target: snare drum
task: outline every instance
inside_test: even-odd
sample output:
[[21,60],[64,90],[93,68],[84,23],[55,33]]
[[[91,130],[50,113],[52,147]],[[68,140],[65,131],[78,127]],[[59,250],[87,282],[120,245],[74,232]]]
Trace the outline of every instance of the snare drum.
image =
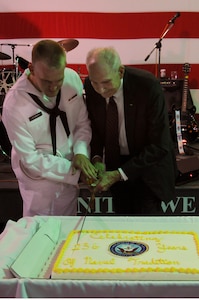
[[4,68],[0,70],[0,91],[1,95],[3,93],[7,93],[9,89],[9,88],[13,86],[16,80],[16,74],[15,70],[11,69],[6,69]]

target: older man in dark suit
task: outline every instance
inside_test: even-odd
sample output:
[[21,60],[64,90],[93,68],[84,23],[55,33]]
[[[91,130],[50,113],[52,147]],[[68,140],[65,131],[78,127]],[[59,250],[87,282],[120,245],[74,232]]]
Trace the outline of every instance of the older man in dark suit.
[[[85,86],[86,102],[91,122],[92,130],[91,152],[92,162],[99,171],[99,180],[96,185],[95,192],[111,190],[115,214],[136,215],[159,215],[163,214],[161,206],[162,201],[167,202],[174,200],[175,194],[175,180],[177,172],[176,166],[175,155],[170,135],[166,105],[163,92],[158,80],[149,72],[135,68],[126,67],[122,65],[119,55],[114,48],[97,48],[92,50],[88,53],[86,63],[88,71],[89,77],[85,79]],[[119,153],[117,159],[117,147],[113,148],[114,140],[111,141],[112,133],[108,139],[112,143],[108,145],[107,136],[107,123],[113,117],[107,116],[109,102],[112,98],[116,104],[118,115],[118,120],[111,123],[117,123],[118,127]]]

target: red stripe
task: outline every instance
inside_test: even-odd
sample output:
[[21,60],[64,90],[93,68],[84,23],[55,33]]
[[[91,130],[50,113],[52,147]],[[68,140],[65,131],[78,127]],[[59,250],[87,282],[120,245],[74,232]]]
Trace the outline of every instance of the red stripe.
[[[190,90],[191,89],[199,89],[199,76],[198,78],[199,70],[199,64],[191,64],[190,67],[191,67],[190,72],[188,75],[188,80]],[[160,68],[165,69],[166,69],[166,73],[167,77],[169,77],[171,73],[171,71],[176,70],[178,74],[178,78],[180,79],[184,79],[185,75],[183,72],[183,64],[161,64]],[[70,67],[79,73],[80,77],[82,77],[83,80],[87,74],[86,66],[83,64],[68,64],[68,67]],[[134,65],[134,67],[136,67],[147,70],[154,74],[155,76],[157,73],[157,66],[154,64],[144,64],[140,65]]]
[[[190,67],[190,72],[188,75],[188,80],[189,88],[192,89],[199,89],[199,76],[198,78],[199,70],[199,64],[191,64]],[[167,77],[169,77],[171,73],[171,71],[176,70],[178,74],[178,78],[180,79],[184,79],[185,75],[183,72],[183,64],[161,64],[161,68],[162,68],[166,69],[166,73]],[[87,72],[86,65],[84,64],[68,64],[67,66],[75,70],[80,76],[83,80],[87,75]],[[129,65],[139,68],[144,69],[149,71],[155,75],[157,74],[157,65],[153,64],[143,64],[141,65]],[[2,69],[13,70],[14,70],[14,65],[4,65]],[[1,73],[1,69],[0,67],[0,71]],[[24,71],[22,70],[20,69],[20,71]]]
[[[78,12],[23,12],[19,13],[0,13],[0,38],[5,39],[30,38],[57,38],[61,37],[74,38],[121,39],[155,38],[160,37],[165,27],[169,22],[169,20],[176,14],[171,12],[141,13],[112,13]],[[165,37],[172,38],[199,38],[199,12],[183,12],[180,17],[176,20],[173,28],[169,31]]]

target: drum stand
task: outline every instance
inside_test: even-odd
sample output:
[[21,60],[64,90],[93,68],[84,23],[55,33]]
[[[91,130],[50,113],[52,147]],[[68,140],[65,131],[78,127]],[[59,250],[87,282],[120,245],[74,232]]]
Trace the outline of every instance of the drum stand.
[[33,45],[31,44],[9,44],[11,43],[6,44],[2,43],[4,44],[0,44],[2,46],[10,46],[12,50],[12,60],[13,64],[15,67],[15,74],[16,78],[14,79],[17,79],[19,75],[18,63],[18,59],[16,59],[16,64],[15,61],[15,50],[16,46],[25,46],[29,47]]
[[2,121],[2,114],[3,102],[5,95],[0,95],[0,162],[10,162],[11,156],[11,149],[12,147],[9,139],[4,125]]
[[11,157],[8,155],[7,154],[2,148],[0,145],[0,162],[5,162],[3,163],[7,162],[11,163],[10,162]]
[[2,70],[1,71],[0,88],[0,95],[4,95],[5,97],[5,95],[8,91],[11,86],[12,88],[12,86],[15,82],[16,78],[15,77],[15,71],[4,69]]

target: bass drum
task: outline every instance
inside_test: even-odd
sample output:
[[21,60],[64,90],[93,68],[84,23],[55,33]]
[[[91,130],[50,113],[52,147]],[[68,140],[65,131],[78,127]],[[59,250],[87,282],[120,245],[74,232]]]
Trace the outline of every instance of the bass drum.
[[0,150],[2,153],[4,155],[10,158],[11,156],[11,151],[12,147],[10,141],[8,137],[7,132],[4,125],[2,121],[2,113],[3,101],[5,97],[5,95],[4,94],[0,94]]

